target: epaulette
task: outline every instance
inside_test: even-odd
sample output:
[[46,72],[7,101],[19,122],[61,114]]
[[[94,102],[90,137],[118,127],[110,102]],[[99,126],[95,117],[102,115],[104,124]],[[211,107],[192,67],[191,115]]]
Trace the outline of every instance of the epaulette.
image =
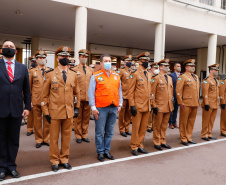
[[154,76],[151,77],[155,77],[159,75],[157,74],[154,75]]
[[131,72],[132,73],[134,73],[138,70],[136,69]]
[[48,71],[45,72],[48,73],[54,70],[55,69],[50,68]]
[[[76,73],[78,73],[76,71],[71,68],[69,68],[70,70]],[[74,67],[73,66],[73,68],[74,68]]]
[[121,67],[121,69],[125,69],[125,67]]
[[207,77],[203,80],[206,80],[210,77]]

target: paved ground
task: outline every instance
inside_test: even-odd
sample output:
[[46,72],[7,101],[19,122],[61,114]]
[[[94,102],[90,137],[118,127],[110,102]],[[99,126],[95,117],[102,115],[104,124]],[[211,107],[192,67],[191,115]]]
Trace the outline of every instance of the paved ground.
[[[138,157],[132,157],[129,145],[130,141],[130,137],[125,138],[119,135],[118,126],[116,122],[115,130],[115,134],[113,139],[111,152],[115,158],[120,160],[111,161],[107,160],[103,163],[98,162],[96,156],[94,138],[94,121],[90,121],[89,136],[91,143],[76,144],[74,134],[71,139],[70,164],[74,167],[72,171],[63,170],[56,174],[51,172],[51,166],[49,162],[48,147],[43,145],[40,149],[35,149],[34,135],[26,137],[26,126],[22,127],[21,133],[20,148],[17,159],[18,169],[23,178],[19,179],[24,181],[15,182],[14,184],[40,184],[44,185],[51,184],[63,184],[73,185],[88,184],[117,185],[132,184],[137,185],[141,184],[180,185],[209,185],[216,184],[220,185],[226,184],[225,167],[226,138],[219,136],[220,116],[220,109],[218,112],[213,131],[213,136],[218,137],[217,143],[208,143],[201,140],[200,131],[201,133],[201,109],[199,108],[192,139],[200,144],[196,146],[186,147],[180,144],[179,135],[179,129],[167,129],[167,143],[174,148],[170,150],[165,150],[162,152],[158,152],[153,148],[152,133],[147,133],[144,142],[145,149],[151,152],[147,155],[141,155]],[[12,182],[11,178],[7,177],[8,180],[3,183]],[[67,173],[61,173],[65,171]]]

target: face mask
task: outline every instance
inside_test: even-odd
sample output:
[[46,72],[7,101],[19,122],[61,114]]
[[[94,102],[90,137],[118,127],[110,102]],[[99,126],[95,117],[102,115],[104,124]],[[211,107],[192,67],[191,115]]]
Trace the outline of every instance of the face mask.
[[8,58],[12,58],[15,54],[15,49],[7,48],[2,48],[3,57],[4,56]]
[[213,71],[213,73],[214,77],[218,76],[218,71]]
[[42,65],[46,65],[46,59],[38,59],[38,61],[39,65],[44,66]]
[[127,62],[126,65],[129,69],[130,68],[132,64],[131,62]]
[[159,74],[159,70],[157,69],[156,69],[152,72],[156,75],[157,74]]
[[142,66],[146,69],[148,66],[148,62],[142,62]]
[[163,71],[167,73],[169,71],[169,67],[163,67]]
[[33,68],[37,67],[37,63],[36,62],[34,63],[35,62],[31,63],[31,67]]
[[189,72],[194,73],[195,71],[195,67],[191,67],[193,68],[189,68]]
[[104,63],[104,67],[106,70],[110,70],[111,68],[111,62],[106,62]]
[[61,58],[63,59],[59,59],[60,64],[63,66],[64,66],[68,65],[69,61],[69,59],[67,58]]
[[177,67],[176,70],[177,72],[181,72],[181,67]]
[[85,58],[84,58],[80,59],[80,60],[82,64],[86,64],[87,63],[87,59]]

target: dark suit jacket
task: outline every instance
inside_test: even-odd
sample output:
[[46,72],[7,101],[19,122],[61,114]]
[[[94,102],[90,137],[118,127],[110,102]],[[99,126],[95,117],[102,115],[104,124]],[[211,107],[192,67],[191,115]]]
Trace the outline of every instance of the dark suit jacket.
[[23,100],[25,105],[25,109],[30,110],[31,110],[31,98],[29,82],[29,77],[27,68],[25,65],[15,61],[15,68],[13,82],[11,83],[6,67],[5,63],[3,59],[0,59],[0,118],[4,118],[10,115],[10,113],[12,117],[22,117],[23,109]]
[[177,80],[177,76],[175,72],[172,73],[168,75],[171,76],[173,81],[173,92],[174,100],[176,100],[176,86]]

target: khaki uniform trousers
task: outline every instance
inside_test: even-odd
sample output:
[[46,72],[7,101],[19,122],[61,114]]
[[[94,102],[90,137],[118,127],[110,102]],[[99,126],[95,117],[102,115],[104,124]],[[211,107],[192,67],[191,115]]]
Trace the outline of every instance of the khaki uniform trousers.
[[128,99],[123,99],[123,106],[119,114],[119,129],[120,133],[126,132],[130,132],[129,131],[131,116],[130,109]]
[[33,132],[34,126],[33,110],[33,108],[32,108],[28,116],[27,121],[27,132]]
[[197,113],[198,107],[189,107],[185,106],[183,111],[180,109],[179,125],[180,133],[180,137],[182,142],[185,142],[192,141],[191,137],[192,135],[194,125]]
[[154,113],[155,121],[155,122],[153,126],[153,139],[154,145],[157,145],[166,144],[166,139],[165,141],[166,133],[167,128],[170,115],[170,112],[166,113],[158,112],[156,116]]
[[202,138],[207,137],[212,137],[212,135],[211,135],[214,123],[217,113],[217,109],[211,109],[210,107],[209,111],[206,111],[203,107],[202,110],[203,108],[202,115],[202,127],[201,136]]
[[36,143],[43,143],[41,142],[49,143],[50,138],[49,129],[49,124],[45,117],[43,116],[42,115],[42,111],[41,106],[34,105],[33,108],[33,112],[34,126],[34,130]]
[[147,125],[149,117],[150,112],[149,111],[147,112],[137,112],[137,114],[134,118],[134,116],[132,116],[132,130],[131,141],[130,145],[132,150],[137,150],[139,148],[143,148],[143,144],[142,144],[146,133]]
[[226,134],[226,109],[222,109],[221,107],[221,115],[220,122],[221,134]]
[[[52,165],[68,163],[69,159],[70,142],[71,138],[72,130],[73,118],[69,118],[67,119],[51,119],[50,130],[50,144],[49,149],[50,161]],[[59,154],[58,144],[59,134],[61,130],[61,149]]]
[[153,129],[154,122],[155,118],[153,111],[150,112],[152,113],[150,113],[148,122],[147,129]]
[[91,108],[88,101],[80,101],[79,113],[78,118],[74,118],[74,129],[75,137],[78,139],[87,138],[88,136],[88,130],[90,118],[91,110]]

